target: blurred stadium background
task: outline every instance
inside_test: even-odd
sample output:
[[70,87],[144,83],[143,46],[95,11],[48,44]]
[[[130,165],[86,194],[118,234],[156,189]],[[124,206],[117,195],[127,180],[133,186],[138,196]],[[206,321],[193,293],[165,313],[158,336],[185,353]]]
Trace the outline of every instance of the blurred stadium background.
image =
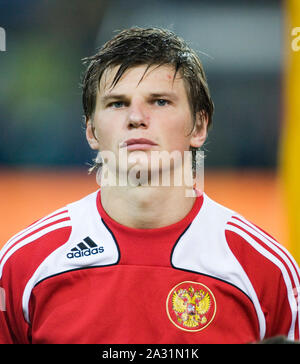
[[239,212],[275,237],[292,252],[300,264],[300,216],[299,212],[300,125],[299,104],[297,92],[300,88],[300,53],[292,50],[291,30],[300,25],[300,0],[256,0],[187,0],[183,1],[175,0],[94,0],[26,0],[0,0],[0,25],[6,32],[6,51],[0,52],[0,192],[1,210],[0,247],[11,236],[40,217],[98,188],[94,176],[87,176],[87,165],[94,156],[85,140],[82,119],[80,80],[84,68],[80,59],[91,54],[117,31],[130,26],[161,26],[169,28],[187,40],[199,53],[205,68],[215,106],[214,124],[205,147],[206,155],[205,191],[219,202]]

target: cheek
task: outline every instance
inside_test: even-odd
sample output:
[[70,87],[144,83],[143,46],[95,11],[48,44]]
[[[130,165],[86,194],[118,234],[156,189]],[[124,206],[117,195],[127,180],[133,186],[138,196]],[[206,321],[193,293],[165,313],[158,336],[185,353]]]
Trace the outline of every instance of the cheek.
[[112,148],[112,140],[111,136],[112,132],[111,129],[108,133],[108,131],[100,131],[99,146],[101,151],[102,150],[111,150]]
[[189,117],[185,115],[179,116],[179,118],[177,114],[177,116],[172,119],[174,120],[170,120],[170,124],[169,124],[165,134],[166,136],[169,140],[172,145],[177,147],[178,150],[186,149],[189,147],[191,135],[192,127],[193,127],[192,122]]
[[187,135],[187,131],[182,128],[183,127],[178,127],[175,131],[173,127],[172,129],[166,131],[165,136],[165,140],[166,144],[165,144],[168,150],[171,151],[175,150],[182,151],[188,150],[190,145],[190,139]]
[[99,150],[102,151],[111,151],[114,153],[118,153],[119,147],[120,142],[121,144],[122,139],[119,132],[118,133],[118,128],[114,127],[111,127],[111,124],[105,125],[102,124],[101,126],[97,128],[97,132],[99,144]]
[[111,136],[112,131],[110,127],[110,124],[105,116],[106,115],[100,115],[100,113],[97,114],[94,119],[95,130],[95,134],[98,140],[100,148],[100,150],[102,150],[108,146],[110,142]]

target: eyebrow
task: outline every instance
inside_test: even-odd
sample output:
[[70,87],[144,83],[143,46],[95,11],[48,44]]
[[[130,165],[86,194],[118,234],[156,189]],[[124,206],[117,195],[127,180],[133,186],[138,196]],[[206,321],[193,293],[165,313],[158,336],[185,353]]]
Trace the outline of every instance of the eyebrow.
[[177,100],[178,98],[177,94],[173,92],[160,92],[158,93],[152,93],[151,92],[150,97],[154,98],[158,98],[162,97],[161,98],[165,97],[170,98],[174,100]]
[[126,95],[122,94],[109,94],[107,95],[101,96],[100,98],[101,102],[105,103],[106,102],[110,100],[114,100],[116,99],[120,100],[121,99],[125,99],[127,98]]
[[[125,100],[129,98],[124,94],[116,94],[112,93],[110,94],[104,95],[100,97],[101,102],[103,103],[107,102],[111,100]],[[178,97],[175,92],[156,92],[154,93],[150,93],[148,97],[151,98],[161,98],[165,97],[170,98],[177,101]]]

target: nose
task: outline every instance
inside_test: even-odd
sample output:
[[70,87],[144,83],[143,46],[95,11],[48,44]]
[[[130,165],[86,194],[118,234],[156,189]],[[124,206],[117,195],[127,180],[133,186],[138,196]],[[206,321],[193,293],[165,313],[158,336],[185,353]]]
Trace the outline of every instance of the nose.
[[147,128],[148,126],[148,119],[146,115],[146,111],[142,104],[137,102],[133,103],[133,101],[128,110],[128,128],[132,129],[133,128],[138,128],[142,127],[143,128]]

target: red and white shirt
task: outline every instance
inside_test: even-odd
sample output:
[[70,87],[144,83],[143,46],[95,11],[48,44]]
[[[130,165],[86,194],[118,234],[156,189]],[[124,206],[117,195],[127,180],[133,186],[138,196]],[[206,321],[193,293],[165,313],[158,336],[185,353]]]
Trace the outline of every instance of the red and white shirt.
[[0,313],[0,343],[156,343],[173,344],[226,343],[247,343],[278,335],[285,335],[292,340],[299,340],[299,269],[295,261],[284,247],[263,231],[236,213],[214,202],[205,194],[198,196],[190,213],[182,220],[169,226],[153,229],[134,229],[119,224],[108,216],[101,205],[100,190],[37,221],[8,241],[0,253],[0,291],[2,303]]

